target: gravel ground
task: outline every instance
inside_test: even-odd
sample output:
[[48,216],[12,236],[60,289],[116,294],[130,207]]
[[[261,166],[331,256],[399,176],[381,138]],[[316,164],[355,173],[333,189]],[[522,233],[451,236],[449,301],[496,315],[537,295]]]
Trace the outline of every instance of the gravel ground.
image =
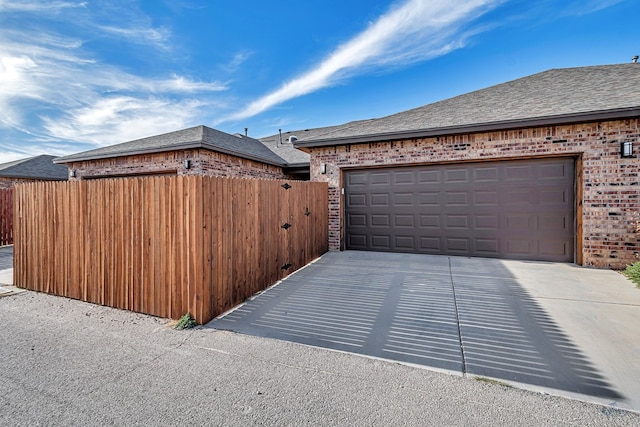
[[32,292],[0,298],[0,425],[146,425],[401,425],[476,425],[499,426],[527,425],[640,426],[640,414],[523,390],[404,365],[268,339],[246,336],[199,327],[188,331],[175,331],[167,320]]

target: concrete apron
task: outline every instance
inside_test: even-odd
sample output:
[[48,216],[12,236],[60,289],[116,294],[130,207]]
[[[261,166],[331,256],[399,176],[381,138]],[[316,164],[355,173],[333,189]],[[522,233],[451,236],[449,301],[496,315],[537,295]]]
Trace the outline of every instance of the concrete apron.
[[211,327],[391,360],[472,377],[491,378],[526,389],[640,411],[640,362],[640,342],[635,327],[640,319],[640,290],[618,272],[582,268],[569,264],[421,255],[347,251],[329,253],[233,311],[209,323]]
[[13,286],[13,268],[8,269],[0,270],[0,297],[12,295],[23,292],[26,290]]
[[[585,268],[570,264],[509,261],[500,262],[511,271],[518,282],[548,314],[558,327],[586,357],[609,384],[622,395],[624,399],[612,399],[588,397],[566,391],[562,393],[575,398],[598,402],[633,410],[640,411],[640,331],[637,327],[640,323],[640,290],[633,285],[631,281],[618,272]],[[537,389],[528,385],[523,387]]]

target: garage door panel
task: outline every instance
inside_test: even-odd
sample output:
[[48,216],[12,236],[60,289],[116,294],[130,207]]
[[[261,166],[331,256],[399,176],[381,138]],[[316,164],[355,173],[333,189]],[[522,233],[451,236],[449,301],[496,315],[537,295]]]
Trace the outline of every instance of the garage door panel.
[[445,183],[467,183],[469,180],[469,171],[466,167],[456,168],[451,167],[445,170]]
[[446,240],[446,250],[451,253],[456,253],[465,254],[470,252],[470,239],[461,237],[455,238],[457,237],[447,237]]
[[467,230],[469,227],[469,216],[465,214],[458,215],[446,215],[446,227],[449,229],[458,229]]
[[450,191],[445,193],[445,204],[448,206],[465,206],[465,207],[469,205],[469,199],[467,191]]
[[573,261],[574,241],[574,171],[572,159],[545,159],[490,162],[395,168],[346,172],[345,187],[346,245],[348,249],[375,250],[558,261]]
[[391,182],[390,176],[389,172],[385,171],[386,172],[372,172],[370,175],[370,179],[371,185],[389,185]]
[[385,207],[389,207],[390,205],[390,194],[388,193],[374,193],[370,195],[370,205],[372,206]]
[[547,240],[541,241],[539,247],[539,251],[541,255],[558,256],[562,256],[567,255],[567,246],[565,241],[559,240],[553,240],[549,239]]
[[368,235],[351,233],[348,237],[349,240],[348,243],[351,248],[356,249],[366,250],[367,249],[369,245],[367,243],[367,236]]
[[474,172],[473,178],[475,183],[494,183],[499,181],[499,169],[494,166],[480,166],[475,168],[473,172]]
[[533,214],[523,213],[517,213],[515,214],[510,214],[506,216],[506,227],[507,231],[514,233],[522,232],[527,233],[536,230],[534,218]]
[[371,214],[370,217],[371,226],[373,227],[380,228],[389,228],[391,223],[391,219],[390,221],[391,215],[389,214]]
[[441,240],[441,238],[437,236],[420,236],[419,239],[420,244],[419,248],[421,252],[430,253],[441,253],[443,250]]
[[440,216],[439,214],[436,214],[432,215],[420,215],[420,228],[423,229],[427,229],[434,228],[439,229],[440,227]]
[[440,182],[441,170],[418,170],[418,184],[436,184]]
[[415,204],[414,199],[414,194],[412,193],[394,193],[393,202],[394,200],[394,206],[412,206]]
[[511,187],[506,189],[505,196],[503,203],[509,205],[520,204],[524,204],[529,205],[536,202],[538,198],[537,192],[538,193],[537,189],[533,189],[530,187],[517,186],[519,187]]
[[367,215],[365,214],[349,214],[347,217],[347,221],[350,227],[354,227],[365,226],[367,225],[367,220],[366,222]]
[[499,195],[498,190],[478,190],[473,192],[473,200],[474,206],[482,206],[495,207],[499,205]]
[[566,215],[561,216],[557,214],[549,213],[542,213],[538,215],[538,231],[547,231],[552,233],[558,230],[562,230],[569,231],[568,227],[573,225],[569,217]]
[[440,192],[420,192],[419,195],[419,205],[424,206],[440,206]]
[[532,169],[530,165],[526,164],[516,166],[509,165],[505,167],[505,177],[504,181],[507,182],[528,181],[534,178]]
[[563,164],[547,164],[539,166],[539,176],[541,181],[551,180],[555,180],[558,178],[562,178],[569,177],[568,172],[569,174],[568,168]]
[[371,247],[375,249],[384,250],[391,250],[391,236],[385,235],[373,234],[375,235],[371,235]]
[[534,254],[536,252],[533,241],[526,238],[520,239],[506,239],[506,250],[508,255],[513,256],[526,256]]
[[409,251],[413,252],[415,249],[414,236],[410,236],[396,235],[394,240],[395,248],[396,249],[404,252]]
[[540,205],[563,205],[568,203],[568,198],[569,188],[540,188],[538,195]]
[[397,214],[399,215],[394,215],[394,226],[397,228],[409,228],[413,229],[415,226],[414,216],[412,213],[411,215],[407,214]]
[[347,200],[347,207],[366,207],[367,205],[367,196],[364,194],[353,194],[353,193],[348,195]]
[[475,247],[476,253],[482,256],[493,257],[499,255],[499,240],[495,238],[489,239],[475,239]]
[[368,176],[369,175],[365,172],[354,172],[350,174],[349,174],[347,178],[347,184],[352,187],[358,186],[362,186],[366,185]]
[[413,185],[415,180],[414,173],[413,171],[408,171],[406,172],[395,172],[393,175],[393,183],[396,185]]
[[475,227],[476,230],[487,230],[491,232],[495,232],[499,227],[499,215],[495,214],[489,214],[485,215],[474,215]]

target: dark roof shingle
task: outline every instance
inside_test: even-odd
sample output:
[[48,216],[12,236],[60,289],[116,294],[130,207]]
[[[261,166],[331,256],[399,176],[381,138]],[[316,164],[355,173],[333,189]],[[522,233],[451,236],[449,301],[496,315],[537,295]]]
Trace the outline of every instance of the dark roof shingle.
[[266,137],[260,138],[261,142],[270,149],[283,158],[291,165],[308,165],[310,161],[310,154],[297,149],[294,144],[297,140],[302,139],[313,138],[327,133],[341,126],[331,126],[329,127],[296,130],[294,131],[287,131]]
[[66,163],[99,159],[169,151],[198,148],[206,149],[277,166],[286,166],[287,162],[256,139],[238,134],[233,135],[201,125],[194,127],[105,147],[57,158],[55,163]]
[[48,180],[64,180],[68,179],[68,169],[66,166],[54,164],[53,161],[56,157],[51,155],[41,155],[6,163],[0,164],[0,177]]
[[395,114],[386,117],[349,123],[334,127],[331,131],[298,140],[298,145],[302,147],[321,142],[349,143],[351,139],[363,138],[369,136],[385,136],[399,133],[427,131],[441,129],[444,133],[467,127],[501,123],[505,125],[537,119],[541,122],[545,120],[560,119],[583,114],[620,111],[640,108],[640,64],[628,63],[623,64],[560,69],[553,69]]

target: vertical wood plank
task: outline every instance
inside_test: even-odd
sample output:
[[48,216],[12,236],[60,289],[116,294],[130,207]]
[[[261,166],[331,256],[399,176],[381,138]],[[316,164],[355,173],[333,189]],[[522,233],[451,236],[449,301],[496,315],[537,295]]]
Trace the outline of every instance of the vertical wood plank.
[[[325,252],[328,244],[328,207],[326,183],[290,182],[291,190],[282,189],[283,181],[190,176],[23,184],[16,187],[12,195],[12,215],[14,222],[14,276],[18,286],[155,315],[176,318],[189,311],[202,324],[225,311]],[[292,263],[292,269],[284,271],[282,265]],[[287,230],[281,227],[286,221],[293,226]]]

